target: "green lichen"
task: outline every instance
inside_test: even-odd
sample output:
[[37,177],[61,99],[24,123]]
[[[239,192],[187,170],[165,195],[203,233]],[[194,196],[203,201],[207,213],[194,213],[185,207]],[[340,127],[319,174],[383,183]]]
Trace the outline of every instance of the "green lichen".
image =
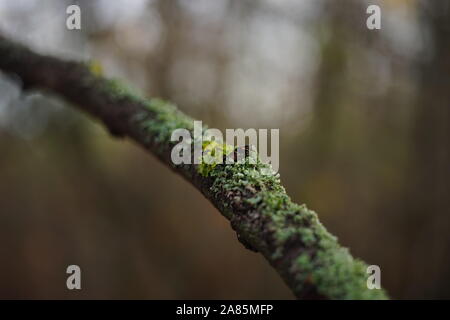
[[173,104],[158,98],[147,99],[143,98],[138,91],[129,87],[119,80],[115,79],[101,79],[101,81],[95,81],[99,79],[95,71],[90,65],[88,68],[92,76],[85,79],[85,85],[90,86],[96,85],[101,92],[105,93],[112,102],[125,102],[134,103],[143,107],[143,110],[135,115],[133,120],[145,131],[148,131],[149,137],[153,137],[155,141],[161,144],[171,144],[170,138],[172,133],[175,129],[182,128],[193,131],[193,119],[187,116],[183,113]]
[[[296,275],[296,286],[294,290],[300,297],[307,285],[315,287],[318,294],[331,298],[342,299],[381,299],[386,298],[385,292],[381,290],[368,290],[366,283],[367,276],[366,271],[367,265],[360,261],[353,259],[347,249],[342,247],[338,244],[337,239],[328,232],[319,221],[316,213],[310,210],[304,205],[300,205],[293,203],[280,183],[279,175],[272,172],[269,165],[261,162],[251,163],[246,159],[236,164],[215,166],[207,173],[213,180],[211,191],[218,197],[229,194],[240,195],[243,202],[247,204],[246,212],[258,212],[264,221],[264,228],[269,231],[271,235],[267,243],[261,243],[261,237],[257,235],[260,230],[255,230],[244,218],[239,225],[239,232],[246,235],[246,241],[257,247],[271,246],[269,260],[276,261],[282,258],[287,247],[294,243],[300,246],[301,250],[296,258],[291,261],[290,272]],[[231,219],[238,214],[230,208],[228,214]]]
[[115,79],[108,79],[103,82],[103,90],[108,92],[110,97],[114,98],[115,100],[124,99],[129,99],[133,100],[142,101],[142,100],[137,92],[133,89],[129,87],[125,84],[119,80]]
[[141,97],[140,93],[136,90],[128,86],[123,82],[117,79],[106,79],[101,76],[101,67],[95,65],[95,63],[89,63],[85,65],[88,74],[89,75],[82,79],[83,85],[90,87],[96,87],[97,90],[102,93],[107,97],[113,102],[117,102],[128,101],[139,103],[144,103],[147,101]]
[[228,156],[234,150],[233,146],[223,143],[212,140],[204,140],[202,143],[202,152],[201,161],[197,169],[200,174],[205,177],[208,177],[217,165],[223,163],[224,157]]
[[140,122],[141,127],[148,131],[155,139],[156,142],[161,143],[171,143],[170,138],[174,130],[179,129],[185,129],[191,131],[193,130],[193,119],[185,115],[174,105],[161,99],[155,98],[144,101],[144,104],[147,109],[152,115],[151,117],[145,117],[144,113],[144,120]]
[[[301,253],[295,260],[294,264],[296,268],[291,267],[290,271],[296,274],[296,279],[298,283],[297,286],[297,291],[301,291],[305,285],[307,285],[306,280],[312,281],[313,264],[310,255],[306,253]],[[297,272],[300,270],[302,272]]]
[[103,76],[103,68],[101,64],[98,60],[92,60],[86,63],[88,64],[86,65],[90,72],[95,76],[99,77]]
[[173,130],[183,128],[192,131],[194,120],[183,113],[173,104],[158,98],[146,99],[136,90],[128,86],[121,81],[116,79],[105,79],[100,77],[99,73],[100,68],[96,65],[88,64],[86,67],[91,76],[84,78],[85,86],[96,86],[99,91],[105,93],[108,98],[114,102],[125,102],[134,103],[138,105],[143,106],[143,110],[135,115],[134,119],[141,128],[149,133],[149,138],[153,137],[155,141],[161,144],[171,144],[170,138]]
[[[223,203],[223,196],[232,196],[223,205],[223,213],[231,220],[235,221],[237,229],[242,241],[260,249],[266,249],[268,259],[275,262],[283,258],[293,243],[300,249],[296,258],[288,260],[290,274],[294,275],[294,292],[301,297],[303,291],[312,286],[317,289],[317,294],[336,299],[382,299],[387,297],[383,290],[368,290],[366,283],[366,264],[359,260],[353,259],[348,250],[339,245],[336,238],[329,233],[318,220],[316,213],[310,210],[304,205],[299,205],[292,202],[280,182],[279,175],[274,172],[270,165],[261,162],[259,158],[247,157],[233,164],[221,164],[216,161],[204,161],[197,167],[198,173],[211,181],[210,193]],[[144,106],[144,110],[135,117],[142,129],[147,131],[152,138],[161,145],[169,145],[172,132],[176,129],[183,128],[193,132],[193,119],[184,115],[172,104],[160,99],[145,100],[117,80],[103,81],[101,89],[109,94],[110,99],[134,101]],[[229,155],[235,148],[220,142],[205,140],[202,145],[202,150],[208,160],[217,160],[221,155]],[[235,208],[239,208],[243,213],[256,212],[264,223],[264,228],[269,234],[263,240],[259,229],[255,229],[251,219],[241,219]]]

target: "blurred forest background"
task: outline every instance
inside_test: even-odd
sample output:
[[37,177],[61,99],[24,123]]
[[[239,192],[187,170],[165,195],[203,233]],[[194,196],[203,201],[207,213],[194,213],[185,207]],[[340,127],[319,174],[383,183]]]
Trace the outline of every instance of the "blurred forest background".
[[[382,284],[394,298],[450,298],[450,108],[450,0],[335,1],[331,0],[122,0],[118,1],[0,0],[0,31],[38,51],[68,58],[100,60],[106,75],[122,79],[149,97],[161,97],[173,101],[184,111],[216,128],[280,128],[280,170],[282,181],[291,197],[317,211],[322,222],[354,255],[382,268]],[[0,74],[0,298],[293,298],[292,294],[261,256],[243,248],[224,219],[196,190],[130,141],[112,139],[100,125],[52,96],[37,92],[21,92],[15,80]],[[82,8],[82,31],[68,31],[65,26],[67,5],[76,3]],[[82,291],[67,291],[65,268],[72,263],[82,268]],[[366,28],[367,5],[378,4],[382,10],[382,30],[372,32]]]

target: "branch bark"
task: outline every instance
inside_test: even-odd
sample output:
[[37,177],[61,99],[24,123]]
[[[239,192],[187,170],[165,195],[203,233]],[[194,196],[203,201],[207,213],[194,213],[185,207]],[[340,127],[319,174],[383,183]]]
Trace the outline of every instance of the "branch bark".
[[171,150],[175,143],[170,141],[170,133],[177,128],[193,129],[193,119],[185,115],[169,103],[156,99],[146,100],[132,93],[117,81],[106,79],[92,72],[88,64],[64,60],[39,54],[0,35],[0,70],[19,77],[24,89],[40,89],[60,96],[75,106],[102,121],[114,136],[130,138],[159,158],[163,163],[182,176],[201,192],[230,222],[240,241],[249,249],[260,252],[281,276],[298,298],[313,299],[383,299],[387,297],[383,289],[368,290],[367,285],[367,265],[361,261],[352,257],[323,226],[318,219],[316,213],[291,201],[276,175],[265,175],[260,172],[268,166],[262,163],[252,164],[247,162],[233,165],[218,165],[206,176],[200,174],[198,165],[174,165],[170,159]]

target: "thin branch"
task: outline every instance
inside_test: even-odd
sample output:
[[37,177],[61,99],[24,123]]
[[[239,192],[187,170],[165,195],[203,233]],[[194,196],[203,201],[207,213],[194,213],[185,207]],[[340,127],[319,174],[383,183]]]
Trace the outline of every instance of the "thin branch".
[[177,128],[193,129],[193,119],[185,115],[169,103],[156,99],[147,100],[139,97],[123,87],[119,82],[106,79],[92,72],[88,64],[68,61],[35,53],[27,48],[0,36],[0,70],[19,77],[24,89],[38,89],[59,95],[75,106],[102,121],[113,135],[130,138],[159,158],[163,163],[182,176],[201,192],[230,222],[240,241],[249,249],[260,252],[281,276],[297,297],[311,299],[385,299],[387,294],[381,289],[368,290],[367,285],[367,265],[361,261],[352,257],[322,225],[314,212],[301,205],[294,204],[286,193],[277,176],[260,173],[268,166],[262,163],[252,164],[247,162],[233,165],[217,165],[205,176],[200,173],[197,165],[174,165],[170,157],[171,150],[175,143],[170,141],[171,132]]

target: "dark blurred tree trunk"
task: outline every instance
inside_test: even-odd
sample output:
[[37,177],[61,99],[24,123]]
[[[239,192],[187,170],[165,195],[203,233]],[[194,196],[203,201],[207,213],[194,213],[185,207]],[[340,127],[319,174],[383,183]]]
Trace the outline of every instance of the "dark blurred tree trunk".
[[411,238],[416,239],[411,245],[411,263],[420,258],[428,260],[412,273],[408,286],[410,291],[405,293],[409,296],[416,295],[414,278],[427,278],[429,284],[422,296],[426,298],[442,298],[450,296],[450,288],[443,286],[435,286],[434,284],[440,282],[450,283],[450,243],[448,237],[448,233],[450,229],[450,197],[449,193],[450,187],[450,61],[450,1],[423,1],[419,8],[424,24],[429,27],[429,32],[431,47],[425,48],[428,56],[423,57],[418,66],[418,97],[412,136],[412,153],[410,159],[415,160],[410,167],[410,188],[407,200],[407,209],[410,219],[415,219],[414,224],[418,227],[411,230]]
[[154,60],[148,61],[148,67],[154,69],[152,73],[154,76],[150,85],[151,87],[149,91],[154,95],[162,97],[166,97],[173,96],[170,83],[170,69],[175,61],[182,37],[181,35],[184,18],[180,9],[178,2],[173,0],[159,0],[157,3],[158,10],[164,27],[164,32]]

